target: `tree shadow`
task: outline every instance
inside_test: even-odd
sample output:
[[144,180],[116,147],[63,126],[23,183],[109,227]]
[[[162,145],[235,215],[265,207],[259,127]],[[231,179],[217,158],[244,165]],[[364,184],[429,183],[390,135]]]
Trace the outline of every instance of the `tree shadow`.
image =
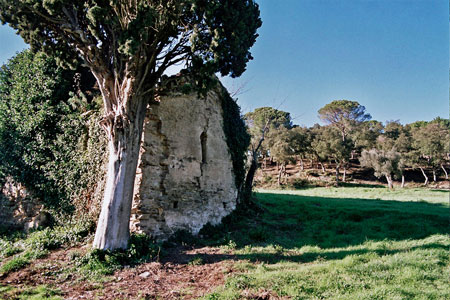
[[257,193],[256,203],[262,208],[260,212],[248,215],[244,213],[235,213],[223,219],[222,224],[215,226],[206,225],[200,232],[199,238],[195,240],[197,244],[205,246],[225,246],[231,242],[239,249],[249,246],[254,247],[272,245],[279,245],[287,249],[298,248],[307,245],[311,245],[326,248],[347,247],[361,244],[368,240],[373,241],[419,239],[435,234],[448,234],[450,230],[450,210],[447,203],[430,203],[422,201],[395,201],[391,200],[332,198],[283,194]]
[[[170,256],[180,263],[186,263],[199,256],[205,263],[231,259],[242,259],[272,263],[280,261],[311,262],[320,258],[327,260],[342,259],[349,255],[372,253],[382,255],[411,250],[415,248],[395,250],[345,249],[346,247],[357,246],[369,241],[382,241],[386,242],[421,239],[438,234],[448,235],[450,231],[450,211],[448,203],[431,203],[423,201],[403,201],[368,199],[318,197],[284,194],[256,193],[255,203],[261,208],[257,211],[236,211],[223,219],[222,223],[216,226],[207,225],[202,229],[197,237],[185,236],[174,244],[188,245],[192,251],[178,250]],[[238,253],[249,253],[235,255],[196,251],[206,246],[211,246],[238,250]],[[447,246],[431,242],[416,248],[443,248]],[[302,251],[299,255],[299,249],[305,246],[319,247],[321,251]]]
[[[448,250],[450,246],[436,243],[432,243],[411,247],[407,247],[400,249],[366,249],[344,250],[333,251],[313,252],[304,252],[300,254],[292,251],[280,251],[279,253],[265,252],[242,254],[205,253],[188,254],[179,252],[180,256],[176,258],[176,263],[181,264],[188,264],[195,260],[201,259],[201,262],[205,264],[211,264],[226,260],[232,260],[236,261],[241,260],[246,260],[252,262],[273,264],[281,262],[309,263],[319,260],[327,261],[334,260],[340,260],[350,255],[357,255],[374,254],[378,256],[393,255],[399,253],[403,253],[416,250],[435,249]],[[171,259],[166,259],[165,262],[175,262]]]

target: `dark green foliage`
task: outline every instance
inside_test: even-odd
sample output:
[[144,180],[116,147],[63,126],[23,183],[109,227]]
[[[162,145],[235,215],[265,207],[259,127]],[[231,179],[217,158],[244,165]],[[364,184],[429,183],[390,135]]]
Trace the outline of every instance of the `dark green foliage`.
[[308,180],[304,179],[294,179],[291,184],[293,189],[301,189],[309,186],[310,184]]
[[258,227],[250,230],[248,234],[250,239],[256,242],[264,242],[270,238],[270,234],[268,230],[264,227]]
[[235,101],[231,97],[225,89],[223,89],[221,100],[222,101],[223,117],[223,127],[227,144],[229,149],[233,165],[233,171],[234,171],[236,187],[240,188],[244,182],[245,174],[245,166],[246,154],[250,141],[250,136],[247,131],[246,125],[241,116],[239,107]]
[[382,134],[384,126],[381,122],[374,120],[364,121],[356,125],[351,135],[352,140],[354,141],[356,150],[360,152],[363,149],[370,149],[375,148],[377,142],[377,138]]
[[249,127],[253,129],[259,134],[267,123],[269,128],[275,128],[284,127],[290,130],[293,126],[292,119],[289,112],[282,111],[271,107],[261,107],[256,109],[252,112],[245,114],[245,118],[249,124]]
[[312,147],[319,158],[326,159],[334,160],[338,163],[343,163],[348,162],[352,150],[354,146],[353,141],[349,139],[343,140],[341,135],[339,131],[335,128],[330,126],[323,126],[315,129],[315,134],[314,139],[312,142]]
[[412,129],[412,144],[416,152],[415,162],[419,165],[431,166],[435,168],[446,161],[446,157],[450,147],[449,140],[450,133],[449,128],[438,122],[431,122],[426,125]]
[[158,259],[160,254],[160,247],[151,238],[144,234],[131,234],[129,248],[126,250],[107,251],[95,249],[83,256],[74,258],[77,269],[89,276],[109,275],[126,265],[134,265]]
[[[266,155],[266,153],[269,149],[270,137],[269,133],[272,131],[282,130],[283,128],[287,129],[291,129],[293,127],[292,120],[290,113],[269,107],[262,107],[256,109],[252,112],[247,113],[243,116],[246,122],[251,136],[251,148],[256,149],[262,137],[264,137],[264,141],[259,149],[259,153]],[[272,136],[277,136],[276,131]]]
[[145,60],[153,71],[148,77],[154,83],[167,67],[183,59],[200,74],[219,72],[223,75],[239,76],[245,71],[246,63],[253,58],[248,50],[254,43],[257,37],[256,31],[261,25],[258,5],[251,0],[204,1],[200,0],[156,1],[136,1],[131,5],[118,1],[113,2],[100,0],[90,1],[18,1],[1,0],[0,5],[0,20],[14,28],[33,49],[42,50],[58,57],[61,62],[74,67],[79,57],[95,72],[102,73],[115,69],[117,77],[127,76],[124,72],[125,64],[143,66]]
[[53,153],[58,152],[57,148],[61,146],[56,143],[56,136],[62,133],[63,129],[59,125],[63,115],[70,114],[72,110],[68,102],[71,85],[71,74],[56,67],[52,61],[41,54],[35,56],[29,51],[25,51],[9,61],[8,65],[2,66],[0,82],[0,176],[3,180],[9,175],[19,182],[27,183],[34,194],[51,205],[67,207],[68,203],[58,203],[58,199],[62,198],[55,182],[49,182],[44,174],[45,167],[54,162],[55,157]]
[[[158,0],[116,1],[94,0],[77,1],[57,0],[30,0],[26,1],[0,0],[0,20],[14,28],[34,50],[38,49],[57,57],[71,67],[80,58],[96,78],[103,98],[105,119],[101,122],[106,131],[111,151],[119,155],[109,157],[126,157],[121,155],[127,149],[132,149],[132,153],[126,156],[130,162],[124,159],[113,160],[107,176],[115,177],[119,170],[126,170],[126,174],[117,181],[112,179],[105,197],[105,202],[117,203],[122,209],[109,209],[112,205],[103,206],[100,223],[94,242],[94,247],[115,249],[126,247],[129,237],[127,224],[131,211],[132,193],[114,193],[115,189],[121,185],[124,177],[134,176],[137,163],[140,143],[147,103],[152,100],[157,85],[168,68],[181,63],[194,75],[197,88],[204,89],[206,85],[203,79],[210,81],[212,75],[218,71],[223,76],[239,77],[245,70],[247,64],[252,58],[249,49],[255,42],[258,35],[256,31],[262,25],[258,5],[252,0]],[[111,226],[108,220],[121,220],[119,227]],[[126,181],[126,190],[132,190],[133,180]],[[110,228],[115,228],[123,234],[119,236]],[[100,239],[106,243],[100,244]]]
[[84,240],[84,238],[88,235],[90,231],[89,224],[80,222],[72,224],[63,226],[59,226],[52,229],[48,228],[38,231],[31,233],[26,240],[27,248],[33,251],[39,249],[46,250],[50,250],[57,249],[64,245],[73,245]]
[[361,122],[372,119],[371,116],[365,112],[365,107],[361,105],[356,101],[344,100],[335,100],[318,110],[320,119],[333,126],[339,129],[341,133],[343,139],[345,139],[355,125]]
[[[100,118],[99,105],[92,98],[93,94],[89,87],[83,86],[86,81],[88,85],[94,84],[83,77],[90,77],[84,69],[79,69],[78,73],[60,68],[56,64],[55,59],[48,57],[41,53],[34,54],[27,50],[13,58],[0,70],[0,181],[10,176],[16,181],[21,183],[48,207],[59,213],[69,213],[87,197],[94,198],[92,190],[98,185],[98,179],[102,177],[105,148],[105,138],[96,123]],[[81,80],[75,80],[81,76]]]

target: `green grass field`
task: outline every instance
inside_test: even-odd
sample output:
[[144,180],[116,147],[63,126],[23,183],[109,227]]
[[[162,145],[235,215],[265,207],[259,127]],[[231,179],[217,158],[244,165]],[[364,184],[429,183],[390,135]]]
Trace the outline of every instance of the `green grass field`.
[[[230,249],[240,261],[236,266],[239,271],[228,277],[225,285],[204,299],[238,299],[256,297],[259,293],[268,292],[280,297],[295,299],[450,299],[450,259],[449,255],[450,239],[449,191],[418,189],[400,189],[393,191],[378,187],[357,187],[351,186],[339,188],[314,188],[291,191],[273,191],[261,190],[256,194],[257,202],[262,208],[262,212],[251,217],[236,216],[227,221],[217,232],[206,233],[208,243]],[[220,238],[220,232],[226,231],[226,238]]]

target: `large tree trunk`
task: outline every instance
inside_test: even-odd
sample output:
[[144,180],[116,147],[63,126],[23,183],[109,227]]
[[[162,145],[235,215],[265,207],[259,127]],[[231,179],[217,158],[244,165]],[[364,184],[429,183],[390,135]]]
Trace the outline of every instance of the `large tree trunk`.
[[436,182],[437,181],[436,172],[434,168],[432,171],[433,177],[433,181]]
[[136,171],[139,155],[140,145],[147,103],[144,99],[133,99],[133,107],[126,113],[119,110],[115,114],[111,114],[105,118],[103,125],[107,132],[108,136],[109,158],[106,184],[101,211],[93,244],[93,247],[105,250],[124,249],[128,248],[129,232],[129,224]]
[[390,189],[394,188],[393,187],[392,177],[389,175],[385,175],[386,178],[388,183],[388,188]]
[[418,168],[420,169],[425,179],[424,185],[427,185],[428,183],[428,178],[422,167]]
[[404,174],[402,174],[401,179],[401,188],[404,188],[405,182],[405,178]]
[[448,174],[446,170],[442,164],[441,163],[441,167],[445,174],[445,178],[448,180],[449,179]]

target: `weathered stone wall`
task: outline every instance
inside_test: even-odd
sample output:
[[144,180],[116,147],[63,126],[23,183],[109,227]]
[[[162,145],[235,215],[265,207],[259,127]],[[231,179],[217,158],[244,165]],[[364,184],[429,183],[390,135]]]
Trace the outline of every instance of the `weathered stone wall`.
[[160,98],[160,102],[150,105],[145,123],[141,153],[135,184],[135,193],[130,226],[132,231],[143,232],[158,238],[165,238],[179,229],[187,230],[195,234],[207,223],[217,224],[235,208],[237,195],[231,160],[223,129],[223,116],[219,88],[214,91],[210,91],[205,98],[199,97],[196,92],[188,95],[174,92]]
[[19,229],[29,230],[30,229],[34,229],[47,224],[49,221],[49,215],[43,209],[43,205],[28,192],[24,186],[8,177],[1,188],[0,199],[0,226],[4,228]]

